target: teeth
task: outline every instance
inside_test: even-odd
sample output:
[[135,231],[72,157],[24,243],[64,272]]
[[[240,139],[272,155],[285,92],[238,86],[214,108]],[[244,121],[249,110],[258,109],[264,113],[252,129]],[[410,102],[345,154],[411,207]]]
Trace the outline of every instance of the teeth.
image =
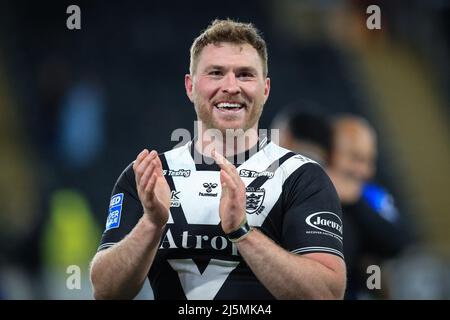
[[238,103],[221,103],[217,104],[217,107],[220,108],[238,108],[242,107],[242,105]]

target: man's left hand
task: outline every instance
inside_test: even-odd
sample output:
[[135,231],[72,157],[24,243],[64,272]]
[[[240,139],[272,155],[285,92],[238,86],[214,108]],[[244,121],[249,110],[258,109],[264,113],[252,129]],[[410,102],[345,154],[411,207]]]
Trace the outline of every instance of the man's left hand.
[[227,234],[236,230],[237,230],[245,218],[246,214],[246,188],[244,183],[237,172],[236,167],[220,154],[213,149],[212,156],[221,169],[220,174],[220,178],[222,189],[219,211],[222,229]]

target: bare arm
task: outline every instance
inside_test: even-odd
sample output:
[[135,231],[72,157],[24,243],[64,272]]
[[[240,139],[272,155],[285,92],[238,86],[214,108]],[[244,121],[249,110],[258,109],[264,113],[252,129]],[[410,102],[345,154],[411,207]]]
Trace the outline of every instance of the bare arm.
[[133,165],[133,169],[135,173],[137,190],[144,212],[142,217],[133,229],[125,238],[115,245],[96,254],[91,264],[91,280],[95,299],[130,299],[135,297],[142,287],[156,254],[163,231],[169,215],[170,199],[170,189],[162,173],[162,166],[156,151],[149,152],[145,150],[139,154]]
[[303,255],[299,255],[288,252],[276,244],[258,230],[253,230],[247,237],[237,243],[238,250],[257,277],[266,288],[278,299],[342,299],[344,294],[346,278],[345,264],[342,259],[331,254],[323,253],[312,253]]
[[91,281],[93,286],[95,299],[132,299],[138,294],[142,287],[150,268],[157,251],[163,229],[153,225],[144,215],[133,230],[123,240],[111,247],[97,253],[94,258],[91,265]]
[[[245,237],[237,242],[238,250],[256,276],[271,293],[278,299],[342,299],[345,291],[346,275],[345,261],[335,255],[324,253],[313,253],[302,255],[293,254],[280,247],[258,230],[253,230]],[[246,216],[245,203],[245,186],[238,174],[235,167],[219,154],[213,152],[213,156],[221,168],[222,196],[219,211],[221,219],[221,225],[225,233],[229,233],[237,229]]]

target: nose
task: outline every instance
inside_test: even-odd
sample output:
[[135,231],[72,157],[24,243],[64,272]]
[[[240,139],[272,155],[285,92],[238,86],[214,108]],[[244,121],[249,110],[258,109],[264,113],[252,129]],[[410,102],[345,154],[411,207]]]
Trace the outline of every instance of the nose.
[[224,79],[224,81],[222,91],[230,95],[236,95],[240,93],[241,91],[241,89],[234,73],[229,73]]
[[369,180],[373,177],[374,173],[374,166],[373,162],[369,159],[361,159],[355,163],[354,166],[354,170],[357,174],[357,175],[360,179],[365,181]]

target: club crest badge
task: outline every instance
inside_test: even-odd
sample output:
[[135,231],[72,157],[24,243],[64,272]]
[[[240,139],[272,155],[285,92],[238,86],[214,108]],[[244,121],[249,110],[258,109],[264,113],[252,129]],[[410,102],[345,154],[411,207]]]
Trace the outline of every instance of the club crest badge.
[[256,213],[257,215],[261,213],[263,211],[264,207],[265,206],[262,206],[264,200],[265,194],[265,189],[261,188],[255,188],[247,187],[246,192],[246,210],[248,214],[252,214]]

